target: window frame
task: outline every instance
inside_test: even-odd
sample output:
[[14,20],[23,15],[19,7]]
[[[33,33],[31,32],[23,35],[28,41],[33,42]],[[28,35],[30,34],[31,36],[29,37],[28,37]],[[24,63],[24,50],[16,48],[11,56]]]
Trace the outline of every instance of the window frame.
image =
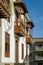
[[22,59],[24,59],[24,44],[22,44]]
[[[5,57],[10,57],[10,34],[6,32],[5,32]],[[6,43],[7,43],[7,46],[6,46]],[[8,37],[6,37],[8,35]],[[7,47],[7,48],[6,48]]]

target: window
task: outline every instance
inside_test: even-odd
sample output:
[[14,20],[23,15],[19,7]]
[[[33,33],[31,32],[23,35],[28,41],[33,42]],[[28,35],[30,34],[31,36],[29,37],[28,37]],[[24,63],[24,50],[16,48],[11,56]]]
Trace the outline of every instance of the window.
[[21,18],[21,20],[24,26],[25,24],[25,17],[22,13]]
[[15,57],[15,61],[18,62],[18,41],[16,37],[15,44],[16,42],[15,47],[15,51],[16,49],[15,54],[16,54]]
[[41,54],[41,57],[43,57],[43,54]]
[[32,53],[30,53],[30,56],[32,56]]
[[38,54],[38,56],[43,57],[43,54]]
[[20,21],[18,21],[18,26],[20,26]]
[[15,8],[15,12],[17,19],[19,16],[19,15],[16,9]]
[[42,43],[41,45],[39,42],[38,47],[42,47]]
[[33,29],[28,29],[29,32],[27,33],[32,36],[33,34]]
[[24,44],[22,44],[22,59],[24,59]]
[[5,43],[5,48],[6,52],[9,52],[9,44],[7,43]]
[[5,33],[5,57],[10,57],[10,33],[9,35],[6,31]]
[[19,26],[20,24],[20,15],[15,7],[15,12],[16,18],[15,18],[17,22],[16,22]]
[[42,65],[42,63],[38,63],[38,65]]

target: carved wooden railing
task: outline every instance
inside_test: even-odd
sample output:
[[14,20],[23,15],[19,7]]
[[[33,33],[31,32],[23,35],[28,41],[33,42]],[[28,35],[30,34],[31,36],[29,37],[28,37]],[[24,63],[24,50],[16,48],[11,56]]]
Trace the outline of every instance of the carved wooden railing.
[[29,34],[28,33],[27,29],[26,31],[26,41],[28,44],[32,43],[32,36]]
[[24,35],[25,33],[25,27],[22,22],[17,23],[19,22],[18,21],[16,22],[15,20],[14,30],[17,34],[18,32],[21,33],[21,31]]

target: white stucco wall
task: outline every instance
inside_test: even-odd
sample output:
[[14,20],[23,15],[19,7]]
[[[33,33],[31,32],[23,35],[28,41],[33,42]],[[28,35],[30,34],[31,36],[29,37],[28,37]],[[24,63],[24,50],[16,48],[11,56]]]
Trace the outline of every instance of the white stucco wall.
[[14,17],[12,15],[12,27],[8,32],[10,35],[10,57],[9,58],[5,57],[5,31],[7,31],[5,25],[5,24],[7,21],[8,20],[2,19],[2,63],[14,63],[15,61],[15,46],[14,33]]
[[24,59],[22,59],[22,44],[24,44],[24,57],[25,59],[26,54],[26,41],[24,37],[20,37],[19,40],[19,63],[23,63],[23,61]]
[[[12,26],[13,25],[11,29],[11,31],[10,29],[8,33],[10,34],[10,58],[5,57],[5,33],[6,29],[4,23],[4,22],[8,22],[4,19],[2,19],[2,63],[15,63],[15,45],[14,32],[14,22],[12,22]],[[25,59],[26,53],[26,38],[24,37],[19,37],[19,63],[23,63],[23,61],[24,59],[22,59],[22,47],[21,47],[23,43],[24,45],[24,57]],[[29,44],[28,46],[28,54],[29,52]],[[13,20],[13,19],[12,18],[12,20]]]

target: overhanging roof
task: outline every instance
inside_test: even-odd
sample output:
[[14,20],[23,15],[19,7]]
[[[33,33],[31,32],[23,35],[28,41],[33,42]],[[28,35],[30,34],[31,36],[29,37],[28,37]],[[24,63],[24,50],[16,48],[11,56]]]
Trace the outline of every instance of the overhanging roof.
[[29,22],[25,22],[29,25],[30,24],[33,28],[34,26],[34,25],[32,21],[27,21]]
[[25,13],[29,13],[28,12],[27,8],[24,2],[16,2],[18,1],[14,2],[14,6],[21,6],[25,12]]

